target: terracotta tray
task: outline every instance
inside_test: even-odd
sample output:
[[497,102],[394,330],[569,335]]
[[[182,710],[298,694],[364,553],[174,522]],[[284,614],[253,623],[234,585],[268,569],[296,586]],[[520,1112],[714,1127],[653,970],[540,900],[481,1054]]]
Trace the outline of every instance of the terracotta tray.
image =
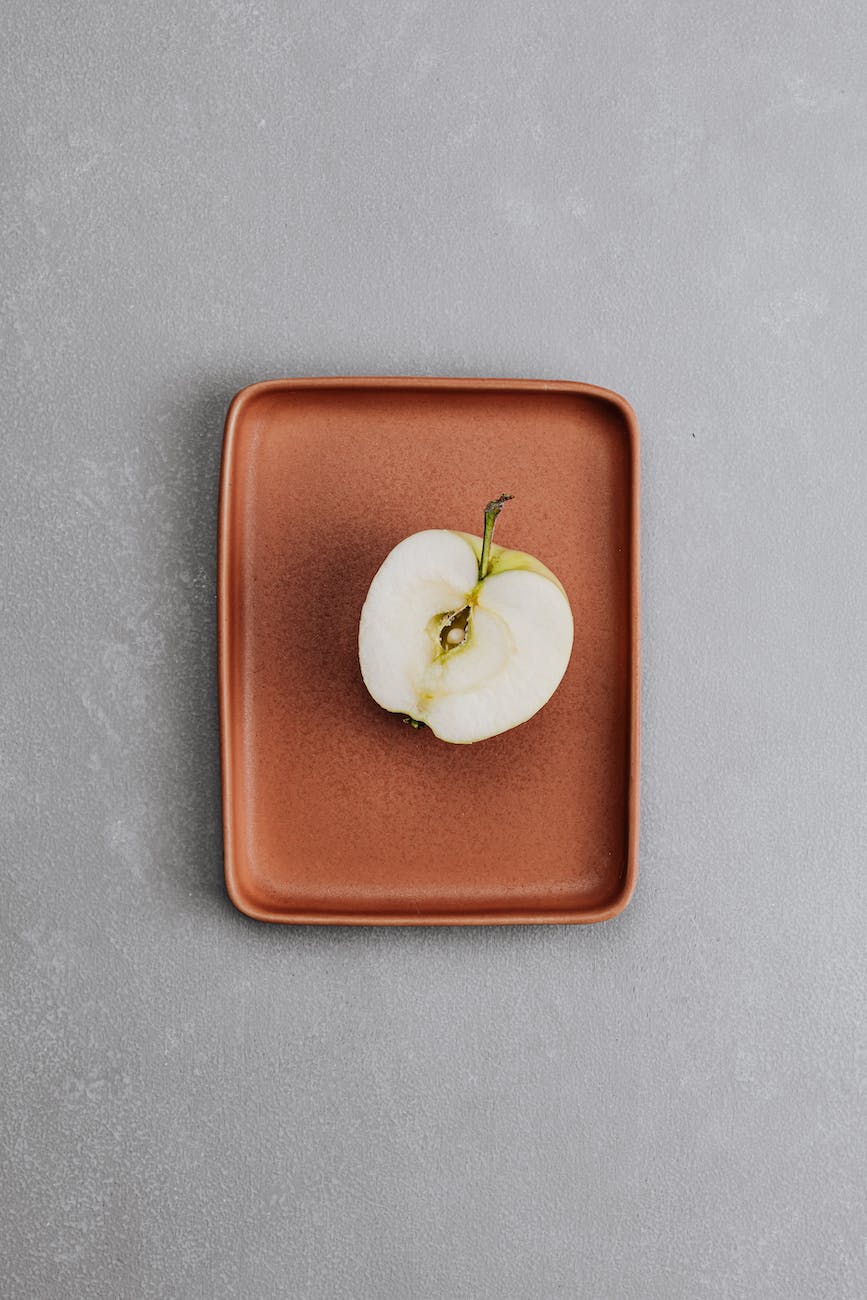
[[[638,431],[630,406],[615,393],[581,384],[526,381],[364,378],[279,380],[246,387],[233,401],[227,417],[221,484],[219,559],[219,669],[226,882],[235,906],[254,918],[295,923],[448,924],[597,921],[622,911],[634,887],[637,846],[639,690]],[[370,581],[389,549],[410,533],[432,527],[481,532],[483,504],[501,491],[515,494],[498,525],[497,542],[533,553],[556,572],[570,597],[575,617],[575,645],[566,677],[548,705],[524,725],[473,746],[451,746],[379,709],[363,687],[357,660],[357,621]]]

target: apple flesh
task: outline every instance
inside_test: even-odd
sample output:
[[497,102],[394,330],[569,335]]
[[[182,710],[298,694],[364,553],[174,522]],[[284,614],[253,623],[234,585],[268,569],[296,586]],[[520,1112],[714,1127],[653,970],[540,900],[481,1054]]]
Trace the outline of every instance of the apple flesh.
[[508,497],[502,496],[486,507],[484,537],[448,530],[426,530],[407,537],[390,552],[373,579],[362,610],[359,631],[359,658],[363,681],[374,700],[386,710],[405,715],[414,725],[426,724],[440,740],[463,745],[497,735],[528,720],[551,698],[567,669],[573,642],[573,619],[568,599],[560,582],[546,566],[528,554],[492,544],[494,522]]

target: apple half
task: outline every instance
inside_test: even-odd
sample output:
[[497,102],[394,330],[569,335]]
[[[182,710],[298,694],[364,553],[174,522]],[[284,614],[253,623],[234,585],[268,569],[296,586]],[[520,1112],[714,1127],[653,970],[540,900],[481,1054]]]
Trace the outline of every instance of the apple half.
[[404,715],[414,726],[426,725],[440,740],[466,745],[502,733],[528,720],[546,704],[561,682],[571,655],[574,629],[570,604],[561,583],[545,565],[527,554],[492,544],[495,520],[509,496],[505,494],[486,506],[483,538],[451,530],[426,530],[407,537],[388,554],[372,581],[360,616],[359,659],[363,681],[374,700],[384,709]]

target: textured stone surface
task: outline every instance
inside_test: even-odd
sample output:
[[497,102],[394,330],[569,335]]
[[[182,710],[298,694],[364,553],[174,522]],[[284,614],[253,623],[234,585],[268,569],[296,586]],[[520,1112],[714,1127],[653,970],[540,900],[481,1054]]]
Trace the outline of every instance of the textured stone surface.
[[[862,1297],[867,1289],[864,1231],[864,930],[867,776],[864,370],[864,10],[857,4],[462,4],[92,3],[60,5],[9,0],[3,15],[2,358],[2,843],[2,1291],[15,1300],[232,1297],[605,1298]],[[221,886],[214,638],[215,505],[222,416],[231,393],[257,377],[320,372],[510,374],[587,379],[624,392],[643,425],[645,655],[643,837],[638,894],[624,917],[592,930],[346,932],[269,929],[234,914]]]

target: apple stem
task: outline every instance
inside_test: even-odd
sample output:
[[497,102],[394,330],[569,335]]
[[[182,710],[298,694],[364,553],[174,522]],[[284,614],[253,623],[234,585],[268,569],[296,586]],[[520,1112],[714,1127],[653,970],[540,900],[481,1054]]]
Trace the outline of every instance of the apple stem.
[[505,503],[514,497],[510,494],[503,494],[495,500],[489,502],[484,511],[485,519],[482,547],[478,571],[479,581],[483,580],[487,575],[490,564],[490,552],[494,528],[496,520]]

